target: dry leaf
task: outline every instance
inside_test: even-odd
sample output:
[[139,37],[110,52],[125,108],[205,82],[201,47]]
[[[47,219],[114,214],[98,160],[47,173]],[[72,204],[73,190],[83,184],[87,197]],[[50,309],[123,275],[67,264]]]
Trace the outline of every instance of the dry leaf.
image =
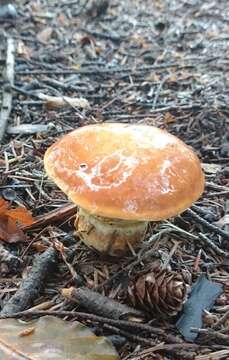
[[225,214],[227,215],[224,215],[221,219],[216,222],[214,222],[214,226],[215,225],[221,228],[225,226],[225,225],[229,225],[229,214]]
[[18,43],[17,50],[18,55],[22,57],[27,60],[29,60],[31,56],[32,52],[32,50],[24,44],[24,42],[20,40]]
[[208,163],[202,163],[202,167],[205,172],[211,174],[217,174],[220,170],[221,172],[222,166],[218,164]]
[[41,31],[37,34],[37,40],[43,43],[47,43],[50,40],[53,30],[51,27],[47,27]]
[[0,199],[0,216],[5,213],[6,210],[7,212],[8,206],[8,202],[3,199]]
[[170,112],[166,112],[164,116],[164,121],[166,124],[175,123],[176,121],[176,117],[171,114]]
[[[90,329],[78,322],[71,322],[56,318],[53,316],[46,316],[37,320],[24,323],[14,319],[6,319],[0,320],[0,326],[1,330],[0,337],[0,359],[9,360],[19,360],[23,359],[38,360],[61,360],[65,359],[72,360],[119,360],[119,356],[110,341],[104,337],[98,337],[92,333]],[[34,329],[31,331],[27,334],[28,329]],[[27,335],[22,337],[21,333]]]
[[21,241],[25,241],[26,239],[26,237],[24,233],[21,229],[17,227],[16,223],[13,221],[7,216],[1,216],[0,219],[0,240],[2,240],[11,243],[15,243]]
[[73,98],[65,96],[61,97],[50,96],[45,94],[40,93],[38,96],[41,100],[44,100],[44,104],[47,109],[59,109],[67,107],[75,107],[79,108],[88,109],[90,106],[88,101],[84,98]]
[[25,226],[31,225],[33,222],[33,218],[30,212],[25,208],[21,207],[15,208],[17,209],[10,208],[10,204],[6,201],[4,199],[0,199],[0,240],[7,241],[5,242],[13,243],[26,240],[26,237],[24,233],[21,228]]

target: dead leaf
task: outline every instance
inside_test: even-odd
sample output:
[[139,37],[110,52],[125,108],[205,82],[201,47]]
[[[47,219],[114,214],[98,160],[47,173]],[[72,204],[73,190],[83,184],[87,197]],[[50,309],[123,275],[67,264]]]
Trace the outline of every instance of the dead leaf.
[[48,110],[55,109],[59,109],[67,107],[75,107],[79,108],[88,109],[90,106],[88,101],[84,98],[74,98],[63,96],[64,97],[59,97],[51,96],[44,94],[41,93],[37,96],[42,100],[44,100],[44,105]]
[[32,224],[33,223],[33,219],[31,213],[26,209],[22,207],[20,207],[13,209],[9,209],[7,213],[10,218],[16,222],[20,223],[19,224],[19,226],[28,226]]
[[219,172],[222,168],[222,166],[218,164],[208,163],[202,163],[202,167],[206,173],[213,174],[215,174]]
[[7,212],[8,206],[7,200],[6,202],[5,200],[1,198],[0,201],[0,215],[4,214],[5,212],[6,210]]
[[43,43],[47,43],[50,39],[52,35],[53,30],[52,27],[47,27],[45,28],[37,34],[37,40]]
[[176,121],[176,117],[171,114],[170,112],[166,112],[164,116],[164,121],[166,124],[175,123]]
[[17,50],[18,55],[27,60],[29,60],[32,54],[32,50],[24,44],[24,42],[20,40],[18,43]]
[[[1,330],[0,337],[0,359],[9,360],[18,360],[24,358],[34,360],[47,360],[51,359],[60,360],[64,359],[73,360],[96,360],[100,359],[107,360],[119,360],[119,356],[113,346],[107,338],[94,335],[91,330],[84,325],[76,321],[72,322],[56,318],[53,316],[45,316],[39,320],[23,323],[13,319],[6,319],[0,320],[0,326]],[[34,329],[27,334],[30,336],[20,336],[27,333],[28,329]]]
[[225,225],[229,225],[229,214],[225,214],[227,215],[224,215],[221,219],[216,222],[214,222],[214,226],[215,225],[221,228],[225,226]]
[[0,240],[2,240],[11,243],[15,243],[21,241],[26,241],[26,236],[22,229],[23,226],[27,226],[33,224],[33,218],[30,212],[26,208],[20,207],[14,209],[10,207],[10,203],[9,203],[3,199],[0,199]]
[[0,219],[0,240],[2,240],[10,243],[14,243],[27,240],[26,239],[26,237],[24,233],[21,229],[17,227],[16,223],[6,216],[1,216]]

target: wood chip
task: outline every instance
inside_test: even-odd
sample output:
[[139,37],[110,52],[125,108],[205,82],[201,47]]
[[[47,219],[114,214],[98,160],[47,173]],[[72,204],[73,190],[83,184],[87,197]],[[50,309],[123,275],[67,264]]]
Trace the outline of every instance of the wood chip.
[[52,110],[64,108],[69,107],[86,109],[90,108],[89,102],[84,98],[73,98],[65,96],[61,97],[50,96],[45,94],[39,93],[41,94],[38,94],[39,99],[43,100],[44,101],[44,105],[48,110]]

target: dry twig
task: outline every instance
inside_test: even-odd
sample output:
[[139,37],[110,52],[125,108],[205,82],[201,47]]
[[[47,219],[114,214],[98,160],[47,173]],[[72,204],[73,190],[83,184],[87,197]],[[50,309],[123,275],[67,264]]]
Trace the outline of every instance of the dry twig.
[[6,129],[9,116],[11,112],[12,106],[12,91],[10,87],[14,82],[14,62],[15,44],[14,40],[12,38],[8,38],[7,41],[7,48],[6,65],[4,77],[4,81],[5,83],[3,91],[2,101],[0,115],[0,144],[2,140]]

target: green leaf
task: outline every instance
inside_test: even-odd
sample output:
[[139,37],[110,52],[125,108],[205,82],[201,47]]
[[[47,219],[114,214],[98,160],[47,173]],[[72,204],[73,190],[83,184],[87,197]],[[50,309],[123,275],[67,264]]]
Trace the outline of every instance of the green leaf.
[[45,316],[36,321],[24,322],[13,319],[6,319],[0,320],[0,359],[9,360],[71,360],[119,360],[119,356],[113,346],[107,338],[97,336],[88,328],[84,325],[76,321],[72,322],[63,320],[52,316]]

